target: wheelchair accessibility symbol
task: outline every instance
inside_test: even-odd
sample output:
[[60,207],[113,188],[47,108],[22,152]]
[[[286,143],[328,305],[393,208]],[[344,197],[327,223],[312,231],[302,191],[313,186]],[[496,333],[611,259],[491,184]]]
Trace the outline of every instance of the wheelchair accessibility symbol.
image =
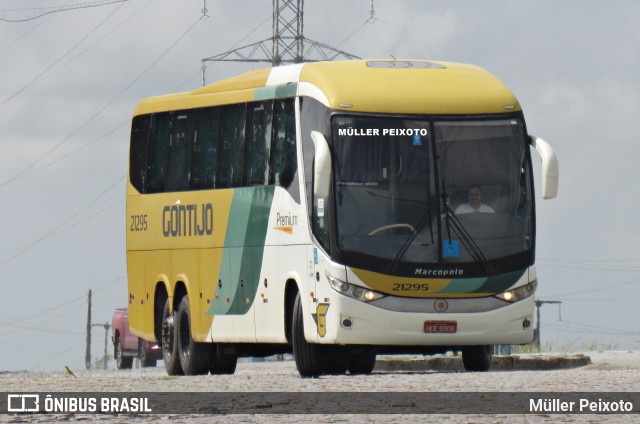
[[459,257],[460,255],[459,242],[458,240],[443,240],[443,257]]

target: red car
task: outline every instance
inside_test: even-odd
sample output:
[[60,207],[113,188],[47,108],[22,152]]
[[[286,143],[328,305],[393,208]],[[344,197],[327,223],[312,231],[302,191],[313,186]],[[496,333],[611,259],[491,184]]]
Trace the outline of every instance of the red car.
[[128,312],[127,308],[119,308],[114,311],[112,322],[112,341],[114,345],[114,357],[116,361],[118,369],[131,369],[134,357],[139,357],[143,367],[155,367],[158,359],[162,358],[162,353],[161,346],[157,343],[153,343],[139,338],[129,331],[129,327]]

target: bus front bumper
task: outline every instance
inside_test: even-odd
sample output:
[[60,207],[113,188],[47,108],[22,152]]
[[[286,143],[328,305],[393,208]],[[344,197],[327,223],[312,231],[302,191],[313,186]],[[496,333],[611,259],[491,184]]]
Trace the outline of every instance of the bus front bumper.
[[[529,344],[533,338],[533,315],[535,304],[533,296],[497,309],[484,312],[462,313],[426,313],[402,312],[387,310],[340,295],[334,295],[327,311],[326,334],[317,340],[322,343],[411,346],[452,346],[506,344]],[[425,299],[426,302],[434,300]]]

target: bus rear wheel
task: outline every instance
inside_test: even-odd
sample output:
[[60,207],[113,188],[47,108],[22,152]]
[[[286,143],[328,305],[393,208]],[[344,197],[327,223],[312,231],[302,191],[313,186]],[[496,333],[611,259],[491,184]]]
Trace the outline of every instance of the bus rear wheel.
[[162,318],[162,348],[163,358],[168,375],[179,375],[183,374],[178,355],[178,349],[176,337],[176,333],[175,310],[173,315],[170,314],[170,307],[169,300],[167,299],[164,306]]
[[212,375],[234,374],[236,369],[238,357],[234,354],[224,354],[213,352],[212,359],[209,370]]
[[319,377],[325,370],[326,357],[324,354],[322,345],[309,343],[305,340],[302,305],[300,293],[298,293],[295,300],[292,321],[292,337],[293,351],[297,369],[302,378]]
[[479,346],[468,346],[462,348],[462,359],[465,370],[473,372],[485,372],[489,370],[491,364],[493,345],[481,345]]
[[177,315],[177,320],[176,324],[179,359],[182,369],[186,375],[202,375],[208,373],[212,359],[212,345],[209,343],[202,343],[194,341],[191,335],[190,306],[188,296],[185,295],[182,299],[180,305]]

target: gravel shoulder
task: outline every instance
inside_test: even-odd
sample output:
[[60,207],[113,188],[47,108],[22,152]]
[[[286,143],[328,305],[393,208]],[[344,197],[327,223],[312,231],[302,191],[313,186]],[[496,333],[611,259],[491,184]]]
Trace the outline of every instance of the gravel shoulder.
[[[613,352],[586,352],[581,354],[591,358],[591,364],[578,368],[543,371],[492,371],[485,373],[450,372],[426,369],[422,371],[376,371],[370,376],[324,376],[318,379],[303,379],[299,377],[293,361],[275,362],[240,362],[235,375],[174,377],[168,376],[160,363],[159,367],[120,371],[114,370],[74,370],[77,378],[67,375],[64,370],[49,372],[21,372],[0,374],[0,386],[3,391],[95,391],[336,391],[458,391],[627,391],[640,391],[640,351],[617,351]],[[552,354],[544,355],[519,355],[525,357],[547,358],[551,361],[562,355]]]
[[[587,352],[583,354],[591,358],[591,364],[571,369],[535,371],[492,371],[484,373],[447,372],[430,370],[422,371],[376,371],[370,376],[327,376],[317,379],[303,379],[299,377],[293,361],[275,362],[240,362],[234,376],[205,376],[173,377],[167,376],[163,367],[119,371],[113,370],[74,370],[77,378],[68,375],[62,370],[54,372],[24,372],[0,374],[0,386],[3,392],[233,392],[415,392],[640,392],[640,351],[621,352]],[[473,416],[469,415],[415,416],[383,415],[357,415],[351,416],[317,415],[308,416],[238,415],[225,416],[225,422],[358,422],[493,422],[595,422],[599,422],[602,416],[584,415],[554,415],[516,416],[510,415]],[[152,416],[136,416],[137,420],[155,422],[169,418],[179,421],[218,422],[219,416]],[[102,416],[64,415],[64,420],[123,422],[131,420],[132,416]],[[54,416],[20,416],[0,415],[0,422],[50,422]],[[629,416],[608,416],[607,422],[629,422]]]

